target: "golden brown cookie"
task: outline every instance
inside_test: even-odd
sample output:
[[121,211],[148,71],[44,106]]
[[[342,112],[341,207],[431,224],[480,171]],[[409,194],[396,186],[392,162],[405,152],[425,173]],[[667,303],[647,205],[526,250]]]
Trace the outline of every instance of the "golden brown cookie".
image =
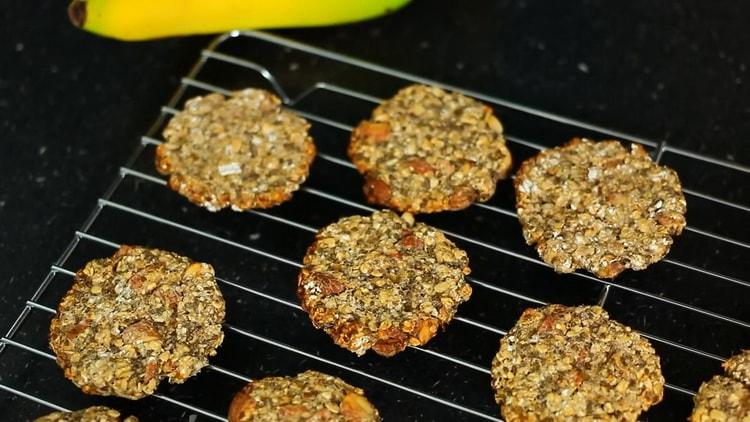
[[50,346],[66,376],[86,393],[137,399],[153,393],[163,378],[168,378],[171,383],[181,383],[207,365],[207,357],[215,354],[223,339],[222,324],[225,314],[225,303],[215,281],[213,268],[209,264],[195,262],[171,252],[134,246],[122,246],[112,257],[90,261],[76,275],[71,288],[63,298],[50,328]]
[[461,94],[448,92],[436,87],[421,85],[412,85],[401,90],[374,110],[371,119],[361,122],[353,131],[347,153],[358,170],[365,177],[364,192],[369,202],[389,207],[403,212],[424,213],[463,209],[475,202],[484,202],[494,194],[497,182],[507,176],[511,166],[511,156],[505,144],[502,126],[489,107]]
[[470,298],[471,288],[464,279],[470,272],[467,255],[438,230],[422,223],[416,223],[408,212],[401,217],[390,211],[378,211],[369,216],[356,216],[346,217],[320,230],[304,258],[304,265],[298,277],[298,294],[315,327],[321,328],[331,336],[337,344],[361,355],[371,348],[380,355],[391,356],[405,349],[407,345],[423,345],[433,337],[439,329],[452,319],[458,305]]
[[35,419],[35,422],[138,422],[138,418],[131,416],[122,418],[119,411],[103,406],[95,406],[72,412],[54,412],[45,416]]
[[229,410],[229,422],[376,422],[381,420],[377,410],[365,397],[362,389],[354,387],[335,377],[314,371],[306,371],[294,377],[269,377],[251,382],[235,395]]
[[587,139],[575,138],[565,145],[541,152],[523,163],[514,180],[518,214],[527,243],[536,247],[542,259],[558,272],[572,272],[582,267],[602,278],[613,278],[627,268],[641,270],[663,258],[668,252],[673,241],[672,236],[680,234],[685,225],[686,203],[676,171],[655,164],[641,146],[633,144],[629,151],[617,141],[594,142]]
[[188,100],[183,110],[172,118],[163,132],[166,142],[158,147],[156,153],[156,166],[158,171],[169,176],[169,186],[196,204],[215,211],[229,206],[236,211],[271,207],[288,200],[305,180],[316,152],[312,138],[308,134],[309,125],[305,119],[282,108],[280,99],[269,92],[258,89],[244,89],[227,98],[216,93]]
[[726,361],[723,366],[725,370],[726,376],[720,375],[715,376],[710,380],[702,384],[694,399],[694,408],[690,418],[690,422],[750,422],[750,350],[746,350]]
[[709,381],[702,384],[694,399],[694,408],[690,418],[690,422],[750,422],[750,387],[734,379],[725,376],[717,375]]
[[561,421],[635,421],[638,415],[662,399],[664,382],[658,357],[649,342],[626,326],[611,320],[606,312],[599,306],[568,307],[560,305],[550,305],[542,308],[525,310],[516,324],[500,342],[500,348],[491,365],[492,385],[503,417],[507,422],[552,420]]

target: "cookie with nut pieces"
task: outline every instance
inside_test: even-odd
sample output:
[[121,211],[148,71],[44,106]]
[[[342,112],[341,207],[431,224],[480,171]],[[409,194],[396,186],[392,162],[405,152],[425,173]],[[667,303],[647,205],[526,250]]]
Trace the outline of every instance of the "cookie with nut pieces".
[[425,85],[412,85],[403,89],[375,109],[370,119],[362,122],[353,130],[348,150],[349,157],[365,179],[364,192],[369,202],[389,207],[402,212],[423,213],[463,209],[475,202],[484,202],[494,194],[497,182],[507,177],[511,167],[511,157],[503,136],[503,128],[490,107],[464,95]]
[[664,379],[661,372],[659,359],[649,342],[628,327],[610,319],[607,313],[599,306],[568,307],[561,305],[550,305],[542,308],[525,310],[515,325],[500,342],[500,348],[491,365],[492,386],[503,417],[507,422],[539,420],[582,421],[636,421],[639,414],[660,401],[663,396]]
[[229,97],[216,93],[189,99],[182,110],[170,120],[163,132],[166,142],[158,146],[156,153],[156,167],[159,172],[169,176],[169,186],[192,202],[214,212],[227,207],[240,211],[257,208],[268,208],[288,200],[305,180],[317,150],[308,132],[310,125],[304,118],[282,107],[280,99],[269,92],[259,89],[246,89],[232,93]]
[[137,399],[152,394],[165,377],[172,383],[181,383],[208,364],[207,357],[215,354],[223,339],[222,325],[225,314],[225,304],[216,282],[213,268],[208,264],[196,262],[172,252],[135,246],[122,246],[112,257],[92,260],[76,273],[72,286],[63,298],[51,323],[49,343],[65,375],[86,393]]
[[377,409],[367,400],[362,389],[350,385],[336,377],[314,371],[306,371],[294,377],[269,377],[251,382],[235,395],[229,410],[229,422],[301,422],[305,421],[336,422],[377,422],[381,420]]
[[750,422],[750,350],[745,350],[727,360],[723,365],[726,375],[718,375],[703,383],[694,397],[694,408],[690,418],[690,422]]
[[686,204],[677,172],[653,162],[644,148],[634,143],[628,150],[618,141],[604,141],[596,142],[586,139],[576,138],[562,146],[543,151],[523,163],[518,171],[514,182],[518,215],[526,242],[535,246],[542,259],[558,272],[568,273],[580,268],[587,270],[602,278],[613,278],[626,269],[641,270],[663,258],[668,252],[673,242],[673,236],[680,234],[685,225]]
[[398,215],[390,211],[378,211],[369,216],[352,216],[343,218],[319,231],[312,245],[308,248],[298,280],[298,295],[314,326],[323,329],[339,345],[359,355],[370,349],[383,356],[392,356],[410,346],[424,345],[445,325],[452,319],[459,305],[469,299],[472,289],[464,279],[470,272],[467,255],[440,231],[425,224],[416,222],[411,214]]
[[34,420],[34,422],[138,422],[138,418],[132,416],[122,417],[119,411],[103,406],[93,406],[88,408],[71,412],[65,412],[61,411],[51,413],[45,416],[40,417]]

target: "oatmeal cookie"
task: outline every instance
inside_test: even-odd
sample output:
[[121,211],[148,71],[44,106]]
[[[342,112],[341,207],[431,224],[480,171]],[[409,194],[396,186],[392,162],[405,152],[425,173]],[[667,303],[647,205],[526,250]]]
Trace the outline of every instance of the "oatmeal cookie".
[[703,383],[694,398],[694,408],[690,418],[691,422],[750,422],[750,387],[734,379],[725,376],[717,375],[707,382]]
[[685,225],[686,203],[676,171],[655,164],[640,145],[633,144],[629,151],[617,141],[594,142],[586,139],[575,138],[563,146],[544,151],[524,162],[518,172],[514,181],[518,214],[527,243],[536,247],[542,259],[559,272],[572,272],[582,267],[602,278],[613,278],[627,268],[641,270],[663,258],[668,252],[673,241],[671,236],[680,234]]
[[492,363],[491,371],[496,400],[506,421],[556,420],[565,421],[635,421],[639,414],[662,399],[664,382],[658,357],[649,342],[626,326],[611,320],[606,312],[599,306],[568,307],[560,305],[550,305],[539,309],[527,309],[516,324],[500,342],[500,348]]
[[376,422],[381,420],[378,411],[365,397],[362,389],[349,385],[339,378],[314,371],[306,371],[294,377],[269,377],[251,382],[235,395],[229,410],[229,422],[300,422],[304,421],[331,422]]
[[405,349],[407,345],[423,345],[433,337],[439,329],[452,319],[458,305],[470,298],[471,288],[464,279],[470,272],[467,255],[438,230],[422,223],[415,223],[412,215],[407,213],[401,217],[390,211],[380,211],[368,216],[352,216],[343,218],[319,231],[313,244],[308,248],[298,280],[298,294],[315,327],[323,329],[341,346],[361,355],[371,348],[380,355],[391,356]]
[[45,416],[37,418],[34,422],[138,422],[138,418],[131,416],[122,418],[120,412],[104,406],[95,406],[72,412],[54,412]]
[[268,208],[288,200],[305,180],[316,152],[312,138],[308,134],[309,124],[304,118],[282,108],[280,99],[269,92],[258,89],[244,89],[227,98],[217,93],[196,97],[187,101],[183,110],[170,120],[163,133],[166,142],[158,146],[156,153],[156,167],[159,172],[169,176],[169,186],[194,203],[214,211],[230,206],[237,211],[255,208]]
[[223,338],[222,328],[225,312],[225,303],[215,281],[213,268],[209,264],[195,262],[171,252],[134,246],[122,246],[112,257],[90,261],[76,275],[71,288],[63,298],[50,328],[50,346],[66,376],[87,394],[114,395],[131,399],[137,399],[153,393],[162,379],[167,377],[171,383],[181,383],[207,365],[207,357],[214,355]]
[[726,376],[720,375],[715,376],[707,382],[703,383],[694,398],[694,408],[690,418],[691,422],[750,422],[750,351],[746,350],[726,361],[723,366],[725,370]]
[[494,194],[497,182],[507,176],[511,166],[511,156],[505,144],[502,125],[488,106],[461,94],[447,92],[437,87],[414,85],[405,88],[375,109],[370,120],[363,121],[353,131],[347,154],[365,179],[364,192],[368,201],[404,212],[423,213],[464,209],[476,201],[484,202]]

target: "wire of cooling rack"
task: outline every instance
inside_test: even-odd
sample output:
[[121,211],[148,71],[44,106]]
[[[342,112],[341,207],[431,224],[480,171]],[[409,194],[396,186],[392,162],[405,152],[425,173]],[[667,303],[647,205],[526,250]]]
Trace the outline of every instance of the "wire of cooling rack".
[[[673,300],[637,289],[631,288],[605,280],[600,279],[581,272],[574,272],[576,276],[586,278],[610,286],[626,290],[696,312],[750,328],[750,322],[743,321]],[[548,265],[539,259],[517,253],[449,231],[443,230],[449,236],[525,260],[541,265]],[[704,269],[672,259],[666,258],[661,261],[675,265],[716,278],[745,286],[750,288],[750,282]],[[220,87],[190,78],[183,78],[182,82],[186,85],[212,92],[230,95],[231,90]],[[331,126],[349,132],[353,129],[351,126],[317,116],[311,113],[295,110],[299,114],[308,119]],[[319,154],[320,157],[336,164],[353,169],[353,164],[327,154]],[[481,204],[477,206],[507,215],[517,215],[511,211]],[[704,235],[719,240],[724,238],[706,231],[700,231]],[[357,204],[358,208],[371,212],[376,209],[365,205]],[[293,109],[294,104],[305,97],[301,95],[288,104]],[[162,110],[170,114],[174,114],[178,111],[169,107]],[[352,93],[354,92],[338,87],[337,93]],[[526,141],[540,151],[546,147]],[[509,141],[513,142],[519,138],[508,136]],[[309,95],[314,90],[306,90],[303,94]],[[329,199],[335,200],[340,199],[328,194]],[[253,70],[261,65],[253,64]],[[151,139],[152,143],[159,141]],[[380,102],[376,98],[374,102]],[[358,97],[362,97],[361,93]]]
[[[208,60],[218,60],[258,72],[279,95],[287,106],[292,107],[315,91],[326,90],[373,103],[381,102],[381,98],[326,82],[316,83],[293,98],[289,97],[282,85],[266,67],[246,59],[215,51],[216,47],[231,37],[243,36],[261,40],[410,81],[430,84],[461,92],[488,102],[546,119],[608,134],[656,148],[654,158],[658,162],[665,151],[750,174],[748,167],[673,147],[663,142],[656,142],[584,122],[556,115],[505,100],[447,85],[268,34],[253,32],[235,32],[218,37],[202,54],[201,58],[182,81],[179,88],[126,164],[116,179],[98,202],[96,207],[24,307],[16,320],[0,341],[0,354],[8,345],[48,359],[55,359],[51,354],[14,340],[14,335],[33,309],[53,315],[55,310],[37,302],[56,274],[75,275],[64,264],[82,239],[111,247],[118,247],[118,243],[86,233],[102,211],[111,208],[226,244],[265,258],[296,267],[302,266],[299,262],[113,201],[112,196],[125,178],[130,177],[164,186],[164,179],[139,172],[131,167],[148,146],[162,143],[154,135],[165,119],[176,112],[175,106],[188,87],[217,92],[228,93],[227,89],[200,81],[196,76]],[[225,324],[225,328],[240,335],[353,373],[480,418],[498,421],[496,417],[388,379],[372,374],[230,324]],[[602,286],[597,303],[604,305],[612,289],[621,289],[732,324],[750,328],[750,323],[712,311],[637,289],[617,284],[581,273],[573,273],[578,277],[594,280]],[[534,264],[545,265],[541,260],[457,233],[446,231],[449,236]],[[216,279],[224,285],[299,311],[300,305],[281,298],[223,278]],[[536,305],[543,305],[545,301],[473,277],[468,280],[478,286]],[[372,211],[373,207],[324,191],[303,185],[304,193],[364,211]],[[668,258],[665,262],[723,281],[749,287],[748,281]],[[420,352],[484,374],[490,373],[488,368],[450,355],[421,347],[413,347]],[[640,333],[651,339],[705,358],[722,361],[721,356],[648,333]],[[218,420],[225,420],[224,416],[158,393],[155,397],[201,415]],[[254,215],[312,233],[317,228],[263,211],[251,211]],[[59,410],[65,410],[62,406],[4,384],[0,378],[0,389]],[[744,248],[750,248],[746,242],[690,226],[686,229],[703,236]],[[688,194],[750,213],[750,207],[703,193],[686,189]],[[309,120],[349,132],[352,126],[335,120],[296,110]],[[505,331],[484,322],[458,315],[456,321],[499,335],[504,335]],[[251,379],[240,373],[214,365],[209,365],[209,370],[246,382]],[[542,151],[546,146],[508,134],[507,141]],[[352,169],[350,161],[319,152],[320,158],[342,167]],[[516,218],[515,211],[484,204],[476,204],[479,208]],[[668,383],[666,388],[689,395],[694,393],[689,389]]]
[[[224,328],[255,340],[263,342],[347,370],[377,381],[441,404],[450,407],[490,420],[498,420],[493,417],[420,391],[367,373],[306,352],[302,350],[251,332],[228,323],[224,323]],[[217,276],[217,280],[221,283],[273,301],[297,310],[303,310],[299,305],[284,300],[228,281]],[[423,348],[410,346],[411,348],[466,367],[476,371],[489,374],[489,369],[440,353]],[[8,338],[2,338],[3,342],[49,359],[54,359],[54,356],[46,352],[38,350]],[[214,365],[208,365],[209,369],[246,382],[250,382],[250,378],[233,371]],[[94,236],[79,232],[80,237],[115,248],[120,247],[116,243]],[[50,314],[55,314],[56,310],[32,301],[27,301],[27,305],[34,309],[40,310]],[[74,277],[76,272],[53,265],[52,271]],[[209,412],[196,408],[203,415],[214,415]]]
[[[104,201],[104,205],[108,206],[165,224],[228,244],[246,249],[251,252],[296,267],[302,267],[301,263],[241,244],[177,223],[168,220],[161,217],[110,201]],[[471,283],[524,301],[536,305],[547,305],[548,302],[520,293],[494,285],[470,276],[466,279]],[[725,359],[716,355],[650,334],[641,332],[645,337],[704,357],[723,362]],[[265,211],[249,211],[253,214],[314,233],[317,229],[283,218],[275,216]],[[121,172],[126,176],[133,176],[162,186],[166,185],[166,181],[128,168],[122,168]],[[477,321],[459,316],[454,319],[503,335],[505,331]],[[603,289],[598,304],[602,307],[612,285],[607,284]],[[335,196],[327,194],[308,187],[303,187],[302,190],[319,196],[330,197]],[[360,207],[365,207],[364,205],[354,203]],[[369,207],[365,210],[372,211]]]
[[[349,132],[354,128],[350,125],[300,110],[294,110],[295,105],[316,91],[323,90],[367,101],[377,105],[384,99],[365,94],[329,83],[316,83],[292,99],[285,100],[284,104],[297,113],[308,119]],[[223,61],[254,70],[264,69],[258,72],[265,77],[276,90],[277,95],[283,93],[278,82],[269,71],[256,63],[237,58],[231,59],[229,55],[216,53],[208,54],[204,53],[205,57]],[[702,156],[691,153],[683,149],[674,148],[663,142],[656,144],[650,141],[639,140],[633,142],[640,142],[648,146],[657,146],[654,156],[656,163],[660,161],[664,152],[671,151],[693,158]],[[208,91],[226,95],[230,95],[232,90],[221,87],[194,79],[186,77],[181,79],[183,84]],[[749,207],[689,189],[683,189],[687,194],[742,210],[750,212]],[[744,242],[707,231],[698,229],[689,225],[684,229],[718,240],[731,243],[746,248],[750,248],[750,243]],[[505,137],[510,142],[529,147],[540,151],[546,149],[546,146],[507,133]],[[706,162],[749,173],[750,169],[733,163],[727,164],[723,161],[704,156]],[[355,168],[351,162],[325,154],[318,154],[322,158],[346,167]],[[488,205],[477,203],[476,206],[508,215],[516,216],[515,212]],[[164,107],[163,111],[172,115],[178,112],[175,108]],[[448,86],[432,82],[436,85],[446,87]],[[714,274],[718,277],[726,277],[719,274]],[[592,126],[601,130],[606,130],[596,126]],[[617,132],[609,131],[611,135]],[[744,283],[750,286],[749,282]],[[580,126],[585,128],[589,126]]]

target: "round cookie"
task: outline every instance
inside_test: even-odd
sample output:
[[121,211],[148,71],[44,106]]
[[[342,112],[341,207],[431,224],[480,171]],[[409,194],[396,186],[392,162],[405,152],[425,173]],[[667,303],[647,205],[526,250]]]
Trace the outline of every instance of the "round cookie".
[[251,382],[235,395],[229,410],[229,422],[301,422],[305,421],[332,422],[376,422],[381,420],[378,411],[365,397],[362,389],[354,387],[335,377],[314,371],[306,371],[294,377],[269,377]]
[[138,418],[131,416],[122,418],[119,411],[103,406],[95,406],[72,412],[54,412],[45,416],[37,418],[34,422],[138,422]]
[[170,120],[163,133],[166,142],[158,146],[156,153],[156,167],[159,172],[169,176],[169,186],[194,203],[213,211],[228,207],[240,211],[256,208],[268,208],[288,200],[305,180],[316,152],[312,138],[308,134],[309,124],[304,118],[282,108],[279,98],[265,90],[246,89],[234,93],[227,98],[217,93],[196,97],[187,101],[183,110]]
[[503,417],[507,422],[538,420],[614,421],[635,421],[640,413],[662,400],[664,379],[661,373],[659,358],[647,340],[620,323],[610,320],[608,314],[598,306],[567,307],[560,305],[550,305],[539,309],[526,309],[516,324],[500,342],[500,348],[491,365],[492,386]]
[[455,313],[458,305],[470,298],[471,288],[464,279],[470,272],[467,255],[438,230],[422,223],[416,223],[408,212],[401,217],[390,211],[378,211],[369,216],[347,216],[317,232],[314,243],[308,248],[298,280],[298,295],[314,326],[327,332],[337,344],[359,355],[370,349],[383,356],[392,356],[409,346],[425,345],[437,332],[438,328],[448,323]]
[[369,202],[389,207],[404,212],[423,213],[464,209],[476,201],[484,202],[494,194],[497,182],[507,176],[511,166],[511,156],[505,144],[502,126],[489,107],[462,94],[447,92],[434,86],[413,85],[400,90],[393,98],[385,101],[375,109],[370,120],[363,121],[353,130],[347,153],[358,170],[365,177],[364,192]]
[[633,144],[628,152],[618,141],[595,142],[585,139],[576,138],[563,146],[543,151],[523,163],[514,180],[518,215],[526,242],[535,246],[543,260],[558,272],[572,272],[582,267],[602,278],[613,278],[627,268],[641,270],[663,258],[668,252],[673,241],[671,236],[680,234],[685,225],[686,203],[676,171],[655,164],[641,146]]
[[723,365],[726,376],[718,375],[703,383],[694,398],[694,408],[690,418],[690,422],[750,422],[750,350],[745,350],[727,360]]
[[707,382],[703,383],[694,398],[694,408],[690,418],[690,422],[750,422],[750,387],[729,377],[717,375]]
[[209,264],[195,262],[171,252],[132,246],[122,246],[112,257],[90,261],[76,275],[71,288],[63,298],[50,325],[50,346],[66,376],[86,393],[137,399],[153,393],[163,378],[168,378],[171,383],[181,383],[207,365],[207,357],[215,354],[223,339],[222,324],[225,314],[225,303],[215,281],[213,268]]

